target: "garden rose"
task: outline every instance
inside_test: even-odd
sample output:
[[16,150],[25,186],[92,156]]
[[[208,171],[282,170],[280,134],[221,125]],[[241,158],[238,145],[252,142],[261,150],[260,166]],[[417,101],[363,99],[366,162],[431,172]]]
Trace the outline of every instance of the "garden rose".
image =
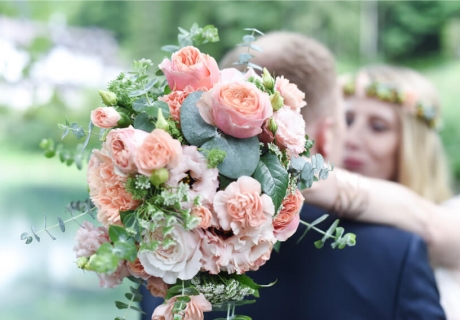
[[[184,320],[200,320],[204,319],[204,312],[212,311],[212,306],[210,302],[206,300],[203,294],[196,295],[190,296],[190,300],[185,308],[183,317],[181,318]],[[173,320],[172,311],[177,298],[173,297],[166,302],[166,303],[159,306],[155,309],[152,316],[152,320]]]
[[169,290],[169,285],[164,282],[161,278],[151,276],[147,281],[147,288],[152,295],[152,296],[157,297],[165,298],[168,288]]
[[274,113],[273,117],[278,127],[275,135],[276,145],[282,150],[286,150],[289,156],[297,156],[302,153],[305,149],[306,138],[305,137],[305,122],[301,114],[298,113],[287,107],[284,107]]
[[127,178],[116,174],[114,166],[110,157],[106,155],[107,151],[104,142],[102,150],[94,150],[89,162],[87,173],[87,179],[89,187],[90,198],[98,210],[97,219],[105,226],[112,224],[121,224],[119,213],[121,211],[125,211],[134,209],[138,206],[140,202],[133,199],[132,195],[126,191],[125,186]]
[[135,165],[133,157],[136,151],[148,135],[148,133],[142,130],[134,129],[131,125],[127,128],[111,130],[107,136],[106,141],[109,156],[111,157],[115,166],[115,171],[120,175],[135,173],[137,172],[137,166]]
[[283,208],[273,221],[274,231],[275,238],[279,241],[285,241],[294,234],[298,227],[300,220],[299,212],[303,204],[304,198],[300,191],[296,190],[295,194],[290,194],[284,198],[282,204]]
[[96,109],[91,111],[91,122],[96,126],[102,128],[108,129],[117,126],[118,121],[121,119],[121,115],[118,112],[114,107],[100,107]]
[[296,84],[290,83],[288,79],[286,79],[282,76],[280,77],[276,77],[275,84],[275,88],[280,94],[284,100],[284,105],[299,113],[301,108],[307,105],[305,101],[305,93],[299,90]]
[[183,91],[188,85],[195,89],[202,87],[209,89],[216,83],[219,81],[219,69],[217,63],[214,58],[206,54],[201,53],[197,48],[191,46],[187,46],[172,54],[171,60],[165,59],[162,62],[159,67],[163,72],[168,82],[170,88],[174,91]]
[[[174,284],[178,278],[184,280],[190,279],[197,274],[201,266],[200,260],[202,255],[199,249],[200,243],[200,238],[199,234],[193,231],[185,231],[181,225],[176,225],[170,235],[176,243],[165,249],[160,244],[156,251],[140,251],[138,256],[146,272],[151,275],[157,277],[161,277],[165,283]],[[163,240],[163,233],[161,229],[156,230],[147,234],[145,241],[158,241],[161,243]]]
[[255,136],[262,132],[261,128],[266,119],[272,117],[273,111],[268,94],[259,90],[255,85],[249,82],[237,81],[236,82],[220,83],[216,84],[210,91],[205,92],[197,103],[201,117],[209,124],[216,126],[225,133],[237,138],[247,138]]
[[82,225],[79,229],[76,234],[76,239],[77,243],[73,248],[76,253],[76,257],[89,257],[95,253],[103,243],[108,242],[109,238],[107,228],[103,227],[95,227],[92,223],[88,221],[84,221]]
[[256,180],[247,176],[242,176],[236,181],[229,184],[225,190],[217,192],[214,198],[213,204],[214,210],[217,216],[219,223],[223,230],[232,230],[236,236],[244,229],[249,228],[255,229],[261,226],[268,221],[271,223],[272,216],[274,215],[274,205],[272,199],[266,194],[261,194],[261,184]]
[[165,131],[161,129],[154,129],[144,140],[137,150],[134,156],[134,162],[138,168],[138,172],[147,176],[151,175],[153,170],[168,167],[166,168],[174,167],[178,165],[182,154],[182,150],[180,142],[174,139]]

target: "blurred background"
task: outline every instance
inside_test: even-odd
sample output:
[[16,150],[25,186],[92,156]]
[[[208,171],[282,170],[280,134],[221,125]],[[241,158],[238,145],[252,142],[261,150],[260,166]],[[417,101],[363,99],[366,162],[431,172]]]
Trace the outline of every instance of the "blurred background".
[[[113,300],[123,300],[129,283],[112,290],[100,289],[96,275],[83,273],[74,264],[73,240],[78,224],[67,224],[68,231],[63,235],[57,227],[52,234],[58,238],[55,242],[42,233],[41,241],[26,245],[19,238],[21,233],[30,230],[30,225],[41,230],[45,214],[49,225],[56,224],[56,217],[69,218],[65,208],[71,200],[84,200],[87,195],[85,173],[74,166],[67,167],[55,159],[45,159],[38,145],[42,138],[49,137],[59,141],[61,132],[57,125],[67,120],[87,126],[90,110],[101,105],[96,89],[105,89],[107,83],[121,71],[128,69],[134,59],[149,58],[157,65],[165,55],[159,46],[177,43],[178,26],[188,30],[195,21],[201,26],[212,24],[218,27],[221,41],[216,44],[207,44],[200,48],[219,60],[225,51],[241,41],[245,27],[256,28],[264,32],[281,29],[297,31],[316,38],[328,46],[337,57],[339,73],[354,71],[361,65],[382,62],[408,66],[420,71],[435,83],[442,97],[444,127],[441,133],[451,165],[453,181],[458,194],[460,182],[460,39],[460,2],[442,1],[336,1],[247,1],[243,2],[223,1],[204,2],[196,1],[154,1],[148,2],[112,1],[0,1],[0,195],[0,320],[110,319],[125,313],[116,309]],[[70,136],[63,142],[70,146],[77,142]],[[137,319],[138,315],[132,311],[126,319]]]

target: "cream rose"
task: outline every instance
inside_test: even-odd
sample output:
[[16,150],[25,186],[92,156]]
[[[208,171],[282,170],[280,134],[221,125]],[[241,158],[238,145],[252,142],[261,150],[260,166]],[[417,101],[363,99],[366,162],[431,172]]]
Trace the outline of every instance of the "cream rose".
[[171,60],[165,59],[162,62],[159,67],[163,72],[168,82],[170,88],[174,91],[183,91],[187,85],[195,89],[202,87],[209,89],[216,83],[219,81],[219,69],[216,60],[208,55],[202,53],[196,48],[191,46],[187,46],[172,54]]
[[100,107],[96,109],[91,111],[91,121],[94,125],[98,127],[107,129],[109,128],[116,127],[118,123],[118,122],[121,118],[121,116],[118,112],[114,107]]
[[275,134],[275,141],[277,146],[282,150],[286,150],[289,156],[297,156],[305,150],[305,145],[306,141],[305,122],[301,114],[298,113],[287,107],[284,107],[274,113],[273,117],[278,127]]
[[109,156],[111,157],[115,166],[115,171],[119,174],[129,174],[137,172],[137,166],[135,165],[133,157],[136,151],[148,135],[148,133],[142,130],[134,129],[131,125],[127,128],[111,130],[107,136],[106,141]]
[[273,111],[268,94],[259,90],[255,85],[249,82],[239,81],[234,82],[222,83],[216,84],[211,90],[203,94],[197,104],[201,116],[206,123],[216,126],[225,133],[237,138],[247,138],[255,136],[262,132],[261,128],[265,121],[272,116]]
[[[165,249],[161,245],[154,251],[140,251],[138,257],[144,268],[145,272],[153,276],[162,278],[165,283],[174,284],[178,278],[184,280],[188,280],[194,277],[199,271],[201,267],[200,259],[202,255],[199,249],[200,243],[200,238],[199,234],[193,231],[185,231],[182,226],[176,225],[172,231],[171,236],[176,243]],[[163,233],[161,229],[158,229],[153,232],[146,235],[146,242],[157,241],[163,242]]]
[[282,204],[283,208],[273,221],[274,231],[275,238],[279,241],[285,241],[294,234],[298,227],[300,220],[299,212],[302,206],[304,198],[300,191],[296,189],[296,193],[290,194],[284,198]]
[[149,177],[154,170],[166,167],[168,168],[177,166],[180,160],[182,154],[182,150],[180,142],[172,138],[166,131],[159,129],[155,129],[145,138],[137,150],[134,156],[134,162],[138,168],[138,172]]

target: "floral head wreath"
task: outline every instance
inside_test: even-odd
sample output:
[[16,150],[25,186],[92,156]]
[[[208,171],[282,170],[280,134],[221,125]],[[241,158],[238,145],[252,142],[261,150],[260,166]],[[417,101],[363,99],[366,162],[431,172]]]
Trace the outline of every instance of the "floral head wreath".
[[404,91],[393,85],[372,81],[365,74],[359,74],[347,82],[341,87],[345,96],[350,96],[354,95],[359,96],[365,96],[377,99],[381,101],[399,105],[404,108],[407,113],[412,115],[421,120],[428,125],[429,128],[438,129],[440,125],[438,110],[433,105],[418,101],[415,93],[410,91]]

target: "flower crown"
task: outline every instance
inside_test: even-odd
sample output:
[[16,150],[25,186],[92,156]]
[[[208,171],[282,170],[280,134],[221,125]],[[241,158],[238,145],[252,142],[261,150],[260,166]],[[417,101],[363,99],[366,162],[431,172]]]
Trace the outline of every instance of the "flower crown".
[[[377,99],[381,101],[403,106],[406,111],[410,114],[421,120],[428,125],[429,128],[438,129],[440,124],[438,111],[433,105],[418,101],[415,93],[408,91],[404,91],[393,85],[373,81],[363,86],[365,95],[368,97]],[[345,96],[351,96],[357,94],[357,76],[355,78],[343,85],[342,89]]]

